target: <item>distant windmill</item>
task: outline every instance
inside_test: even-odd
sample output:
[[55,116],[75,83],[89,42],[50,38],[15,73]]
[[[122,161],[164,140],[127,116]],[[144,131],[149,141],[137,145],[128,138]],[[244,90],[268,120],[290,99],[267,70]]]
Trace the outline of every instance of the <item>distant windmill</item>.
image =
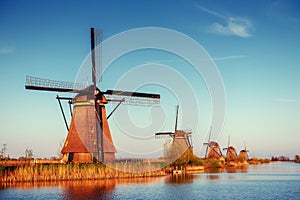
[[207,145],[206,146],[205,158],[209,158],[220,159],[222,156],[222,152],[221,152],[219,144],[217,142],[209,140],[211,139],[211,135],[212,129],[211,127],[209,136],[208,141],[207,143],[203,143],[203,145]]
[[3,144],[3,149],[2,147],[0,154],[1,152],[0,157],[1,158],[6,158],[6,148],[7,144]]
[[176,110],[175,127],[174,132],[161,132],[155,133],[155,136],[160,136],[167,135],[171,137],[172,139],[173,144],[177,145],[184,150],[188,149],[192,149],[192,137],[191,132],[183,131],[184,130],[179,130],[177,129],[178,117],[179,105],[176,106]]
[[[107,120],[116,109],[122,103],[129,105],[150,106],[155,106],[159,105],[160,99],[160,94],[154,94],[113,90],[102,91],[97,87],[97,83],[101,81],[101,53],[102,31],[98,29],[90,28],[91,44],[91,66],[92,84],[84,89],[83,84],[60,81],[56,81],[28,76],[26,78],[25,89],[49,91],[64,92],[78,93],[74,98],[62,97],[57,96],[58,101],[62,112],[65,124],[68,130],[68,134],[61,152],[63,155],[63,160],[66,162],[91,162],[96,161],[107,162],[114,161],[116,151],[110,131],[109,125]],[[60,100],[68,100],[72,116],[70,126],[68,126]],[[105,106],[108,102],[117,102],[118,104],[107,117]],[[73,111],[71,108],[71,103],[73,107]]]
[[229,161],[235,161],[237,159],[237,155],[236,150],[233,146],[230,146],[230,136],[228,136],[228,145],[225,149],[224,147],[223,150],[226,150],[226,157],[227,157]]
[[239,156],[243,158],[244,160],[248,161],[249,159],[248,151],[249,153],[249,151],[246,147],[246,142],[244,142],[244,149],[240,151],[240,152]]

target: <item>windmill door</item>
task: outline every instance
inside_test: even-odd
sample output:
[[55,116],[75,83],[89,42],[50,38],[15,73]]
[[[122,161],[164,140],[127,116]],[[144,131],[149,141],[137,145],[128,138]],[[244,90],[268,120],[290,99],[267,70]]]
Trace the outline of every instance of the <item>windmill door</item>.
[[74,153],[69,153],[68,160],[68,162],[72,162],[74,158]]

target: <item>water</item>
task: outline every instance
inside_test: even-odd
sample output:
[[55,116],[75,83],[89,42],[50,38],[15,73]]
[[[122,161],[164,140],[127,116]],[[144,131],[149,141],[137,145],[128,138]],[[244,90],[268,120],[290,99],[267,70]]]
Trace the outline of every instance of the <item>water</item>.
[[274,163],[270,164],[253,166],[251,164],[248,168],[227,170],[221,173],[209,173],[180,176],[173,176],[154,178],[126,179],[112,180],[86,181],[70,181],[54,183],[22,183],[11,185],[3,185],[0,189],[0,199],[129,199],[178,199],[182,200],[187,199],[273,199],[300,199],[300,164],[290,163]]

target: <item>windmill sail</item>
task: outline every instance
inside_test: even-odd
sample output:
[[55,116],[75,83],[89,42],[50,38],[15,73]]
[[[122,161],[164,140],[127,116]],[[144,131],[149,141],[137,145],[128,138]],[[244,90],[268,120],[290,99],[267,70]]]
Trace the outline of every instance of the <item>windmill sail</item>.
[[106,99],[107,97],[108,101],[117,102],[123,101],[122,105],[123,104],[125,105],[144,106],[152,106],[152,107],[161,105],[160,104],[160,96],[159,94],[143,93],[137,92],[133,92],[117,90],[108,90],[102,94],[106,94]]
[[26,76],[25,88],[27,89],[36,90],[52,91],[61,92],[76,92],[76,93],[84,88],[83,84],[79,83],[67,82],[63,81],[59,81],[42,78],[35,77],[31,76]]
[[102,70],[102,45],[102,30],[93,28],[90,29],[91,43],[91,66],[92,84],[88,86],[84,86],[83,84],[39,78],[30,76],[26,76],[25,89],[48,91],[65,92],[70,92],[77,93],[75,97],[69,101],[73,105],[73,109],[71,123],[68,129],[68,134],[63,147],[61,151],[63,155],[63,160],[67,162],[90,162],[94,161],[109,162],[114,161],[116,151],[110,131],[106,113],[105,104],[112,102],[124,103],[128,105],[151,106],[159,106],[160,102],[160,95],[148,93],[134,92],[115,90],[108,90],[104,93],[97,87],[97,83],[101,80]]
[[98,82],[101,80],[102,70],[102,49],[103,31],[100,29],[92,28],[90,29],[91,39],[91,53],[92,59],[91,57],[92,67],[92,80],[94,85],[96,86],[97,82]]

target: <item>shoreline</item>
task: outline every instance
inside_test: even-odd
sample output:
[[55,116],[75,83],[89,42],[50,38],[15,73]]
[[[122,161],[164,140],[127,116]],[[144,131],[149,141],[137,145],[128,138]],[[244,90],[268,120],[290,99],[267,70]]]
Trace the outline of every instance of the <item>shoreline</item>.
[[157,177],[166,175],[165,171],[158,165],[151,165],[140,163],[116,163],[114,168],[99,163],[85,164],[40,164],[34,165],[12,166],[1,166],[0,173],[0,183],[25,182],[47,182],[56,181],[97,180],[101,180],[119,178],[127,178],[150,177]]
[[209,160],[203,160],[203,165],[187,165],[182,167],[166,165],[166,163],[161,163],[159,164],[155,163],[133,162],[110,163],[110,166],[99,163],[77,163],[63,164],[59,163],[39,164],[32,164],[16,166],[6,166],[0,165],[0,183],[29,182],[46,182],[69,181],[96,180],[123,179],[155,177],[159,177],[166,176],[170,174],[181,173],[187,174],[198,173],[205,173],[219,169],[236,169],[248,167],[250,165],[265,164],[270,162],[263,163],[259,162],[246,162],[242,163],[238,162],[225,162],[211,159]]

